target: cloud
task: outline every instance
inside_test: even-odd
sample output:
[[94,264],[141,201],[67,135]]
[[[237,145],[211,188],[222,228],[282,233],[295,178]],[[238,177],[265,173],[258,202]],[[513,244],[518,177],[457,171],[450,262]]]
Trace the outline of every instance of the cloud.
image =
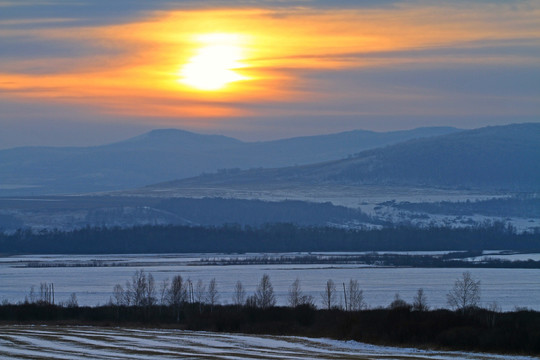
[[[81,108],[70,115],[75,118],[138,123],[148,119],[149,124],[174,124],[192,129],[223,129],[246,133],[237,126],[245,126],[253,131],[281,133],[283,122],[274,119],[296,118],[296,129],[310,128],[309,118],[338,119],[326,125],[342,129],[352,124],[350,117],[436,117],[441,119],[506,115],[509,119],[527,118],[539,113],[540,53],[540,5],[534,1],[298,1],[103,1],[0,1],[0,92],[5,100],[19,104],[18,119],[35,117],[28,104],[64,109]],[[246,67],[237,70],[251,80],[230,84],[226,90],[215,93],[196,91],[179,83],[179,71],[200,47],[196,36],[206,33],[237,34],[243,41]],[[7,116],[0,115],[0,125]]]

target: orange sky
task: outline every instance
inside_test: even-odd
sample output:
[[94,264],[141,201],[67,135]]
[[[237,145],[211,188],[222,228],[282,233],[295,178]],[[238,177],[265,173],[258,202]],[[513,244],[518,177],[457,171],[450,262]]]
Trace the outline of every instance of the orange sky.
[[[153,9],[134,19],[117,23],[72,25],[69,18],[48,19],[54,25],[27,27],[28,20],[0,20],[0,39],[27,38],[72,49],[69,57],[61,52],[0,58],[0,94],[13,103],[82,106],[92,108],[97,118],[115,115],[123,121],[148,117],[168,119],[164,123],[191,128],[223,128],[220,118],[268,116],[268,112],[281,116],[392,114],[451,115],[500,113],[500,109],[490,109],[490,99],[499,94],[474,94],[476,101],[470,101],[455,90],[437,86],[437,77],[426,87],[421,76],[404,83],[377,82],[376,76],[384,77],[391,72],[425,71],[428,78],[434,72],[478,67],[531,68],[539,70],[539,53],[530,50],[540,45],[540,4],[534,1],[482,3],[423,2],[397,2],[393,7],[346,8],[295,7],[262,9],[239,7],[228,9]],[[529,94],[507,94],[509,98],[525,104],[526,116],[539,114],[535,91]],[[206,91],[197,85],[206,75]],[[198,126],[195,118],[205,118]],[[219,77],[232,80],[220,82]],[[370,101],[362,107],[357,104]]]

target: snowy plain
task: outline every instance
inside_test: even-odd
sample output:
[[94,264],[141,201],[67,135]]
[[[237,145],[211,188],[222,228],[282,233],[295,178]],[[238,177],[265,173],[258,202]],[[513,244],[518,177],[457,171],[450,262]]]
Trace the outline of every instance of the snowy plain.
[[[158,289],[163,280],[179,275],[195,282],[200,279],[206,284],[214,277],[217,281],[220,303],[231,303],[233,289],[237,281],[242,282],[248,294],[253,293],[263,273],[270,276],[279,305],[285,305],[289,287],[297,277],[305,293],[313,296],[317,305],[321,303],[321,293],[327,280],[332,279],[338,286],[352,279],[358,280],[366,302],[370,308],[388,306],[397,292],[404,301],[411,302],[418,289],[423,288],[429,304],[432,308],[447,308],[446,295],[456,280],[465,271],[470,271],[474,277],[481,281],[481,305],[486,306],[495,302],[505,311],[511,311],[517,307],[540,310],[540,269],[466,269],[438,268],[432,269],[379,267],[350,264],[286,264],[264,265],[207,265],[199,260],[258,257],[270,254],[177,254],[149,255],[43,255],[8,257],[0,258],[0,301],[21,302],[29,293],[31,285],[38,289],[41,282],[54,283],[57,302],[67,301],[72,293],[76,293],[80,305],[95,305],[108,303],[115,284],[124,285],[136,271],[141,269],[154,276]],[[271,254],[272,256],[291,255],[295,254]]]
[[339,359],[362,360],[374,359],[387,360],[457,360],[527,360],[538,359],[532,357],[475,353],[422,350],[411,348],[400,348],[370,345],[353,341],[343,341],[297,337],[273,336],[258,336],[235,334],[173,330],[109,328],[62,326],[0,326],[0,359],[23,359],[50,360],[65,359],[75,360],[82,359],[137,359],[199,359],[203,360],[270,359],[274,360],[289,359],[318,359],[325,360]]

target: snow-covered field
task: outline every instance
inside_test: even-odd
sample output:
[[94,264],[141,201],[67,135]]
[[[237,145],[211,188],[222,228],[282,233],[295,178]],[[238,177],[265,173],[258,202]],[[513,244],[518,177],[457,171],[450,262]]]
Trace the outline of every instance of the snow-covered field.
[[475,257],[468,258],[467,260],[474,261],[482,261],[486,259],[495,259],[513,261],[526,261],[531,260],[536,261],[540,261],[540,253],[501,253],[499,254],[484,254],[483,256]]
[[211,360],[228,359],[270,359],[274,360],[287,359],[382,359],[389,360],[393,359],[424,360],[430,359],[445,360],[459,359],[470,360],[529,360],[533,357],[495,355],[459,352],[428,351],[409,348],[399,348],[376,346],[350,341],[340,341],[325,339],[315,339],[296,337],[258,336],[173,330],[133,329],[84,327],[30,326],[0,326],[0,359],[68,359],[72,360],[83,359],[153,359],[207,359]]
[[[395,206],[401,202],[424,203],[447,201],[452,202],[474,201],[512,197],[511,193],[485,191],[365,185],[350,186],[331,184],[312,185],[287,183],[279,185],[258,185],[195,187],[167,187],[163,185],[127,191],[108,193],[106,197],[74,196],[43,198],[8,198],[5,204],[0,204],[0,214],[11,220],[3,229],[9,233],[23,225],[36,231],[57,229],[70,230],[88,226],[110,226],[129,227],[146,224],[160,225],[198,223],[198,220],[187,218],[154,206],[158,199],[168,199],[177,197],[196,198],[213,198],[255,200],[274,202],[293,200],[317,203],[328,203],[360,210],[372,218],[346,219],[334,219],[324,224],[344,228],[379,228],[387,223],[413,225],[418,227],[443,226],[454,228],[472,227],[492,222],[500,222],[511,224],[518,232],[533,231],[540,226],[540,218],[498,216],[477,214],[469,215],[441,214],[409,211]],[[63,206],[44,207],[44,202],[63,204]],[[128,204],[123,202],[128,198],[132,201]],[[114,195],[122,196],[118,200]]]
[[[181,187],[175,186],[168,189],[165,185],[118,193],[129,196],[144,196],[169,198],[174,197],[202,198],[209,197],[232,199],[275,201],[294,200],[323,203],[329,202],[335,205],[358,209],[378,220],[399,224],[412,224],[419,227],[436,226],[446,226],[454,228],[470,227],[488,222],[500,221],[513,225],[518,232],[529,231],[540,226],[540,219],[474,215],[470,216],[418,213],[397,209],[390,204],[384,205],[385,202],[436,202],[447,201],[451,202],[478,201],[496,198],[506,198],[511,194],[487,191],[457,190],[446,189],[369,185],[339,185],[335,184],[301,185],[292,183],[275,186],[267,184],[263,187],[254,185],[198,187]],[[341,227],[360,228],[376,228],[380,225],[363,222],[355,222],[346,224],[328,224]]]
[[[436,269],[367,267],[360,265],[302,264],[248,265],[234,265],[220,266],[201,264],[198,259],[209,257],[218,259],[235,257],[262,256],[266,254],[221,255],[217,254],[177,254],[149,255],[83,255],[77,256],[57,255],[24,256],[0,258],[0,301],[22,302],[32,286],[38,289],[41,282],[54,283],[57,303],[68,300],[71,293],[76,293],[80,305],[94,305],[108,303],[115,284],[123,284],[132,277],[136,270],[143,269],[154,276],[157,289],[163,280],[179,275],[195,282],[200,279],[206,284],[214,277],[217,281],[220,303],[230,303],[237,280],[242,282],[248,294],[253,292],[263,274],[269,274],[279,305],[286,305],[289,286],[298,278],[305,293],[313,296],[317,305],[321,305],[321,293],[327,280],[331,279],[338,285],[355,278],[364,292],[364,299],[370,307],[388,306],[397,292],[406,301],[411,302],[419,288],[423,288],[429,305],[433,308],[447,307],[446,295],[462,272],[469,270],[474,277],[481,281],[481,305],[486,306],[496,301],[504,311],[512,311],[516,306],[540,310],[540,269],[464,269],[440,268]],[[59,267],[26,267],[25,264],[90,264],[95,262],[104,265],[116,263],[122,266]]]
[[295,200],[321,202],[330,202],[334,204],[354,208],[360,208],[364,205],[375,204],[392,200],[399,202],[405,201],[420,202],[483,200],[495,197],[505,197],[505,194],[475,191],[391,186],[365,185],[352,186],[332,184],[309,185],[292,183],[290,184],[281,184],[274,186],[266,184],[263,186],[242,184],[238,186],[189,187],[181,187],[175,186],[168,189],[165,184],[155,188],[149,187],[136,190],[119,192],[117,193],[126,196],[151,196],[168,198],[175,197],[187,197],[196,198],[213,197],[271,201]]

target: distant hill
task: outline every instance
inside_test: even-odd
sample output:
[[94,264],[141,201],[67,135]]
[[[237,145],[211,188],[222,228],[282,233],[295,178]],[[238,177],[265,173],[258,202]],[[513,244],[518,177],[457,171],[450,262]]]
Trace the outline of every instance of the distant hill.
[[460,130],[453,128],[436,127],[383,133],[367,131],[353,131],[329,135],[302,137],[266,142],[243,142],[229,137],[213,135],[203,135],[175,129],[155,130],[128,140],[103,146],[89,147],[25,147],[0,151],[0,196],[94,192],[127,189],[165,181],[196,176],[205,172],[214,172],[219,169],[230,168],[246,169],[263,167],[267,168],[306,164],[343,158],[360,151],[418,138],[453,133]]
[[310,165],[273,169],[254,170],[213,174],[177,182],[160,185],[165,187],[193,185],[206,185],[284,183],[289,182],[311,184],[334,183],[354,185],[365,184],[483,189],[519,191],[540,191],[540,124],[534,123],[488,127],[433,137],[417,139],[380,148],[361,152],[350,158]]
[[31,228],[37,231],[59,229],[67,231],[87,227],[129,227],[147,225],[175,225],[220,226],[224,224],[259,226],[269,223],[287,223],[305,226],[326,226],[330,224],[341,226],[349,224],[381,223],[371,218],[358,209],[353,209],[326,203],[315,203],[299,201],[286,201],[272,202],[268,201],[214,198],[195,199],[191,198],[165,198],[151,197],[94,196],[57,196],[0,198],[0,234],[4,231],[11,232],[21,228]]

